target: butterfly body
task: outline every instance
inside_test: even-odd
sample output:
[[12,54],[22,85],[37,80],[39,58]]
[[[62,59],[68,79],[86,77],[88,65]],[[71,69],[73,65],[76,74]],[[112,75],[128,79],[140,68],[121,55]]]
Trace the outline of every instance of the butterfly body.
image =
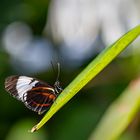
[[21,101],[25,104],[26,107],[36,112],[38,112],[38,114],[42,114],[44,112],[50,107],[62,90],[62,89],[60,86],[58,81],[55,82],[54,86],[51,86],[45,82],[42,81],[35,78],[24,76],[9,76],[5,81],[5,88],[12,96]]

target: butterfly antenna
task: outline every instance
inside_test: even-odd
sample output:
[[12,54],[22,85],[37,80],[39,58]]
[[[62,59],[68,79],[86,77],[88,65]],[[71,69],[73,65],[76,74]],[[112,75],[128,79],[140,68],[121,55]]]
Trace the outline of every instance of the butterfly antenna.
[[59,81],[60,71],[60,63],[58,61],[57,64],[58,69],[56,81]]
[[53,62],[51,60],[51,63],[54,74],[56,74],[56,70],[55,70]]

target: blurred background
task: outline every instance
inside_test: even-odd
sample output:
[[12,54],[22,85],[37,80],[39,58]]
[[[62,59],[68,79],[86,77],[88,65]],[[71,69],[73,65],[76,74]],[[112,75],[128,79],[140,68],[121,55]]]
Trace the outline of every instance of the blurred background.
[[[37,132],[32,134],[27,132],[43,117],[29,110],[21,103],[10,96],[4,89],[4,81],[7,76],[12,75],[25,75],[35,77],[43,80],[53,85],[55,81],[57,73],[53,71],[51,64],[51,60],[56,68],[56,62],[60,62],[61,66],[61,70],[60,79],[62,87],[65,88],[85,67],[89,62],[93,59],[105,48],[110,45],[129,30],[140,23],[140,0],[85,0],[28,0],[14,0],[10,1],[6,0],[1,0],[0,9],[0,91],[0,139],[3,140],[59,140],[87,140],[96,127],[102,116],[107,108],[121,93],[127,86],[129,82],[140,74],[140,40],[136,40],[131,46],[122,53],[94,79],[83,88],[78,94],[47,122],[47,124]],[[140,115],[136,115],[136,120],[132,123],[125,132],[121,140],[130,140],[139,139],[140,135]],[[128,135],[130,139],[126,139]]]

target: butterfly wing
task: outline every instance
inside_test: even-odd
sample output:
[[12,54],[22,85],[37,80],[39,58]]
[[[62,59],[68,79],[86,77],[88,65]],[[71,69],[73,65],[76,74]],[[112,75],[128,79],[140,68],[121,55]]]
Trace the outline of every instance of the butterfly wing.
[[5,88],[12,96],[21,101],[25,104],[25,106],[32,110],[36,112],[38,112],[38,114],[42,114],[43,112],[47,110],[54,101],[56,98],[55,89],[46,83],[35,78],[24,76],[9,76],[5,81]]

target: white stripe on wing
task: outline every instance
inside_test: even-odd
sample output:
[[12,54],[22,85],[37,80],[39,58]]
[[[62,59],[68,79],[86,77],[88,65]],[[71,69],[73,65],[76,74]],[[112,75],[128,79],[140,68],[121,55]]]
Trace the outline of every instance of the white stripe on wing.
[[35,85],[35,84],[39,82],[40,81],[35,80],[34,82],[33,79],[33,78],[28,77],[24,76],[20,76],[17,82],[16,89],[18,93],[18,98],[23,101],[23,97],[26,92],[27,94],[27,91],[31,90]]

